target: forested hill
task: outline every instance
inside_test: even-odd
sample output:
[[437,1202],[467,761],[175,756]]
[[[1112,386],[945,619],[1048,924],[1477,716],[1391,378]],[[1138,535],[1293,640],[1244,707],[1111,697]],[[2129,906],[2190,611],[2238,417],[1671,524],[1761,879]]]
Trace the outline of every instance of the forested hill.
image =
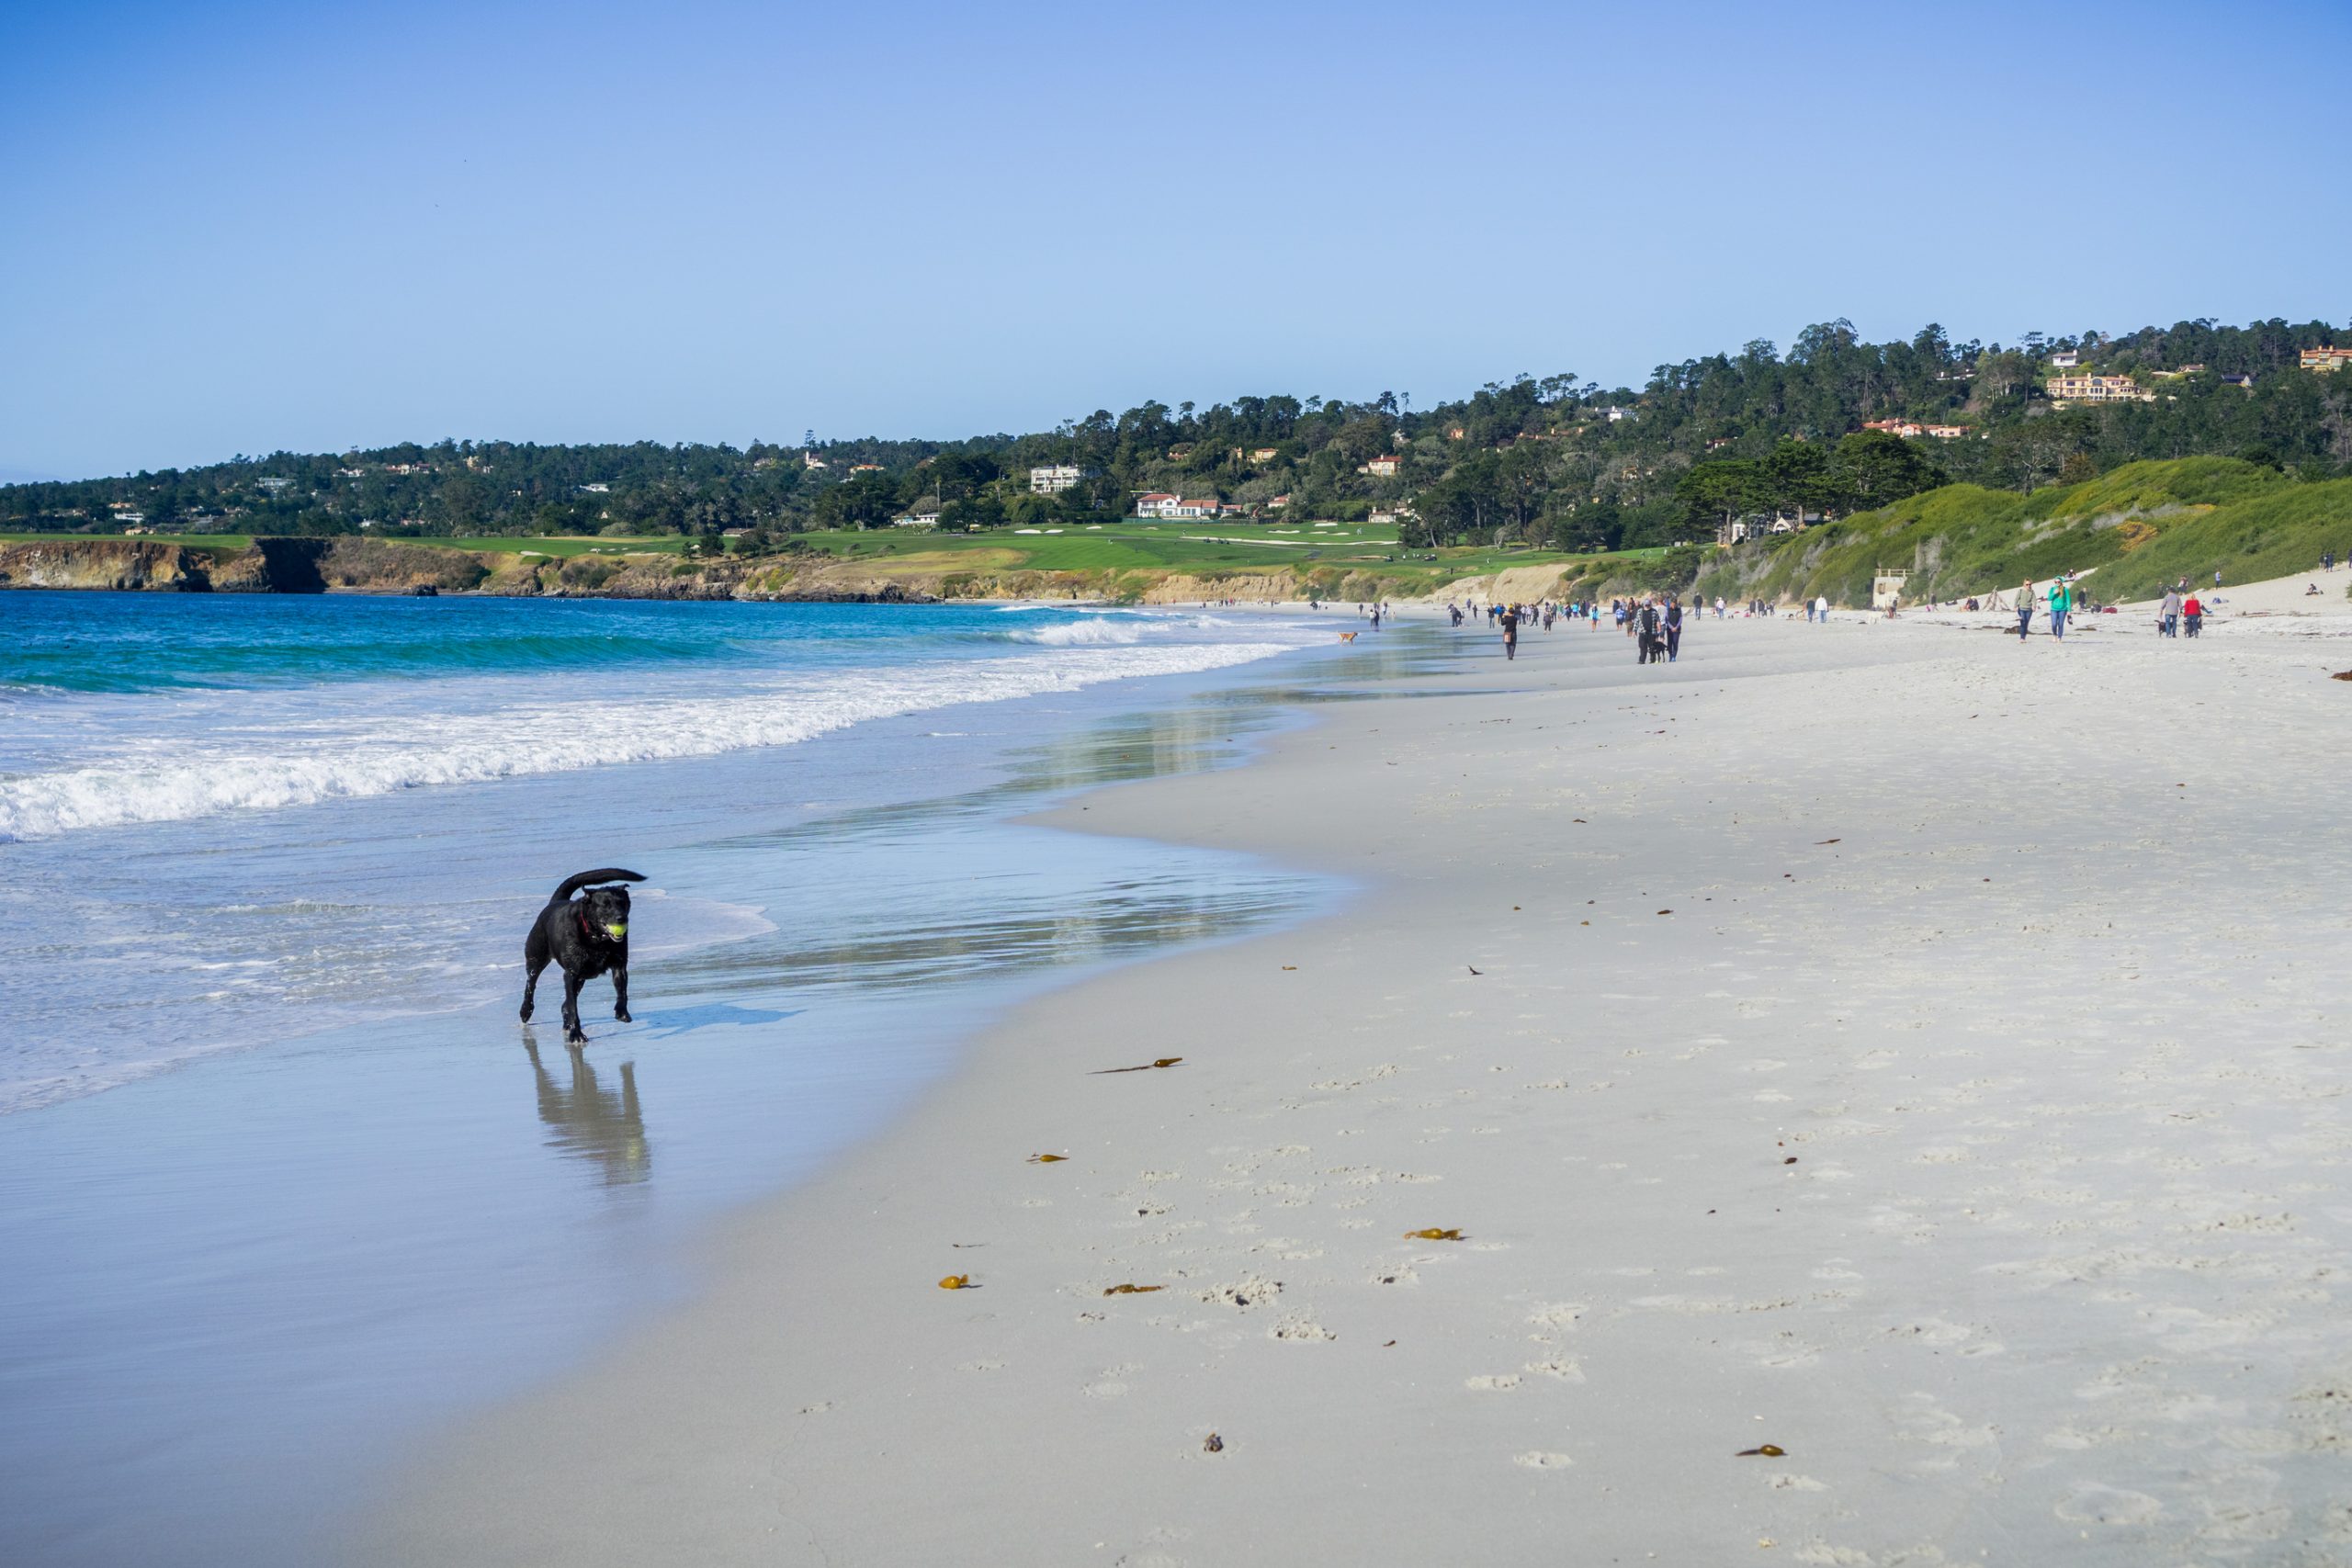
[[[1719,522],[1768,514],[1835,518],[1957,481],[2013,492],[2085,481],[2137,459],[2233,457],[2302,480],[2352,475],[2352,366],[2330,374],[2301,366],[2305,351],[2352,341],[2327,322],[2184,323],[2123,334],[1954,344],[1935,325],[1906,341],[1866,344],[1842,321],[1807,329],[1784,354],[1770,342],[1656,368],[1644,389],[1608,389],[1568,374],[1491,383],[1469,397],[1424,408],[1389,391],[1360,400],[1274,395],[1094,412],[1044,432],[942,441],[864,439],[731,446],[549,446],[485,441],[255,458],[123,478],[0,487],[0,529],[439,536],[511,534],[714,535],[748,528],[753,549],[801,529],[876,527],[935,512],[945,528],[1057,525],[1132,511],[1136,495],[1162,491],[1249,516],[1354,520],[1401,507],[1405,544],[1526,542],[1578,550],[1711,539]],[[1060,494],[1032,493],[1030,468],[1060,463],[1083,470]]]

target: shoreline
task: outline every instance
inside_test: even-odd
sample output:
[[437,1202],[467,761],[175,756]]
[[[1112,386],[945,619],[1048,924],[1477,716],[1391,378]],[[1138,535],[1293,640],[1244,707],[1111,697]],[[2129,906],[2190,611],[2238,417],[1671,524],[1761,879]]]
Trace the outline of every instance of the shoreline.
[[[546,1027],[536,1056],[516,1047],[511,986],[519,982],[500,921],[491,1001],[426,1014],[343,1022],[1,1119],[0,1189],[14,1194],[6,1247],[24,1269],[0,1332],[14,1410],[0,1430],[14,1478],[9,1538],[26,1561],[185,1562],[322,1561],[311,1532],[374,1472],[375,1455],[491,1395],[553,1376],[692,1285],[699,1227],[818,1168],[956,1053],[965,1023],[1087,967],[1288,915],[1310,885],[1226,857],[1107,841],[1057,855],[1020,815],[1087,782],[1224,764],[1267,721],[1251,693],[1331,679],[1321,659],[1238,666],[974,708],[938,741],[925,713],[874,722],[846,759],[876,777],[850,811],[775,792],[808,767],[771,750],[695,759],[602,783],[591,806],[560,775],[492,786],[567,808],[582,840],[633,846],[616,863],[648,863],[672,897],[767,907],[760,931],[731,931],[687,951],[640,953],[634,1026],[591,1018],[586,1056],[571,1060]],[[331,805],[272,820],[290,844],[424,845],[449,803],[418,795]],[[217,851],[257,831],[225,818],[179,836],[181,848],[233,876]],[[834,889],[816,914],[792,890],[794,867]],[[825,951],[827,942],[888,965],[882,980]],[[943,744],[973,753],[956,774],[940,773]],[[936,886],[937,864],[961,867],[969,886]],[[155,1227],[159,1191],[182,1223]],[[644,905],[649,936],[675,924]],[[301,1503],[263,1495],[275,1475]]]
[[[1396,700],[1333,705],[1238,770],[1091,793],[1045,818],[1056,826],[1239,850],[1358,884],[1343,909],[1305,925],[1123,969],[1023,1005],[881,1135],[710,1240],[710,1290],[570,1378],[434,1441],[349,1544],[356,1562],[899,1562],[989,1557],[1112,1562],[1626,1560],[1883,1562],[1975,1559],[2183,1563],[2228,1542],[2338,1540],[2327,1476],[2345,1428],[2317,1398],[2352,1355],[2335,1278],[2352,1258],[2352,1216],[2320,1195],[2352,1139],[2327,1121],[2335,927],[2264,872],[2165,898],[2194,859],[2263,852],[2203,813],[2188,843],[2115,839],[2130,815],[2224,800],[2236,822],[2302,818],[2301,795],[2351,758],[2334,729],[2300,721],[2324,690],[2307,650],[2245,640],[2030,652],[1925,626],[1892,636],[1766,622],[1706,624],[1669,671],[1635,671],[1620,638],[1578,630],[1527,638],[1520,663],[1393,683]],[[2206,757],[2188,796],[2165,754],[2077,753],[2071,721],[2145,684],[2279,729],[2267,757]],[[2291,993],[2234,984],[2214,930],[2296,976]],[[1902,744],[1827,745],[1839,714],[1902,712]],[[2021,820],[1973,790],[2023,785],[2038,814]],[[2199,1032],[2165,1028],[2179,985],[2199,998]]]

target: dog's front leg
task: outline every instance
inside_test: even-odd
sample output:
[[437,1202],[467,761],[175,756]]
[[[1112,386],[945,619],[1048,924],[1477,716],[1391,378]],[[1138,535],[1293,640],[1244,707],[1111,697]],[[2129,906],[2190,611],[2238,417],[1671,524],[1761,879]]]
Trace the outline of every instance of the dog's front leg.
[[562,1009],[562,1021],[565,1027],[567,1043],[585,1043],[587,1038],[582,1026],[578,1004],[582,983],[581,977],[568,969],[564,975],[564,998]]
[[614,1017],[617,1021],[628,1022],[633,1021],[628,1008],[628,979],[626,965],[615,969],[612,974],[616,995]]

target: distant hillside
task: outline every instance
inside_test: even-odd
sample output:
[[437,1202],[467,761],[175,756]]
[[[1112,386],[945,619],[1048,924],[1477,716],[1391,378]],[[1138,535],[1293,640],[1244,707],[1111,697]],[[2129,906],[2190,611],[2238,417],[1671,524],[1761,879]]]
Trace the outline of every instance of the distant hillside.
[[2352,558],[2352,479],[2303,482],[2263,465],[2226,457],[2132,462],[2091,480],[2020,494],[1971,484],[1950,485],[1811,529],[1723,551],[1694,586],[1701,594],[1777,599],[1825,594],[1840,605],[1867,605],[1874,570],[1894,566],[1910,571],[1905,597],[1952,599],[2013,590],[2021,580],[2098,568],[2090,591],[2103,604],[2153,596],[2181,577],[2210,584],[2217,568],[2231,583],[2274,578],[2315,566],[2324,550]]
[[2118,335],[2026,339],[2017,345],[1953,341],[1933,324],[1906,340],[1867,343],[1843,320],[1806,328],[1784,353],[1770,342],[1656,367],[1642,389],[1611,388],[1567,374],[1516,377],[1432,405],[1392,390],[1352,399],[1252,394],[1204,407],[1148,400],[1120,414],[1101,408],[1046,430],[944,440],[862,438],[726,446],[578,445],[453,441],[327,454],[288,453],[121,478],[0,486],[0,529],[32,532],[294,535],[424,538],[529,535],[739,541],[737,549],[762,554],[808,532],[886,530],[909,518],[959,535],[1107,523],[1159,494],[1182,517],[1396,522],[1404,548],[1525,546],[1579,552],[1708,542],[1742,517],[1834,518],[1951,484],[2022,497],[2154,458],[2233,457],[2312,482],[2352,474],[2352,371],[2318,349],[2352,343],[2352,330],[2274,320],[2236,327],[2199,321]]

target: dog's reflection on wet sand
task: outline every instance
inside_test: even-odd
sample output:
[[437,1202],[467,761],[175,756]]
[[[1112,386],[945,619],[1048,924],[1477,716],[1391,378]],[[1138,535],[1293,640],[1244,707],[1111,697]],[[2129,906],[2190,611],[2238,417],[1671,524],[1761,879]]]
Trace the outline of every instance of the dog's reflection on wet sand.
[[650,1177],[650,1156],[632,1062],[619,1064],[617,1092],[606,1089],[582,1051],[570,1048],[569,1084],[560,1084],[541,1063],[536,1042],[526,1028],[525,1045],[536,1077],[538,1115],[548,1130],[550,1145],[600,1166],[605,1186],[642,1182]]

